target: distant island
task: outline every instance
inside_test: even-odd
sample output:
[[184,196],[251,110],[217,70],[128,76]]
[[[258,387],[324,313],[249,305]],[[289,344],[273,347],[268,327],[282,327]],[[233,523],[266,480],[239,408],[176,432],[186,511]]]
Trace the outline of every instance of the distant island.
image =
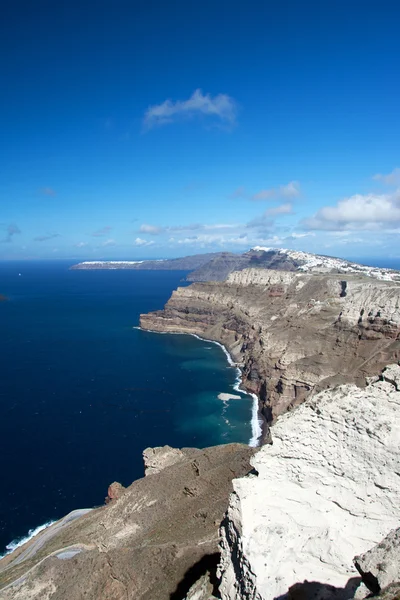
[[257,246],[241,254],[222,252],[201,254],[171,259],[133,261],[84,261],[70,267],[70,269],[90,270],[117,269],[150,270],[176,270],[189,271],[186,280],[192,282],[225,281],[232,272],[252,268],[272,269],[279,271],[289,271],[312,272],[345,274],[352,273],[370,276],[378,279],[392,281],[400,281],[400,272],[385,268],[379,268],[362,265],[343,259],[313,254],[305,252],[285,249],[268,248]]

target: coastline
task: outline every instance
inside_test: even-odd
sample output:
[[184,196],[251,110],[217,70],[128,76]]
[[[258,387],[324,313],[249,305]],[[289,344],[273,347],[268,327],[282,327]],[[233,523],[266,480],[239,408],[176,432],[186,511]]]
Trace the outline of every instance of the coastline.
[[221,343],[215,340],[211,340],[194,333],[186,332],[180,332],[176,331],[172,332],[168,331],[158,331],[149,329],[145,329],[139,326],[134,326],[132,328],[146,332],[159,334],[182,335],[189,335],[195,337],[200,340],[218,345],[223,351],[230,366],[236,368],[236,381],[232,389],[242,393],[245,393],[253,398],[251,417],[251,430],[252,434],[248,444],[249,447],[258,447],[262,445],[268,434],[268,427],[260,409],[260,402],[259,398],[254,392],[250,392],[240,387],[242,384],[242,372],[238,364],[234,361],[227,348]]

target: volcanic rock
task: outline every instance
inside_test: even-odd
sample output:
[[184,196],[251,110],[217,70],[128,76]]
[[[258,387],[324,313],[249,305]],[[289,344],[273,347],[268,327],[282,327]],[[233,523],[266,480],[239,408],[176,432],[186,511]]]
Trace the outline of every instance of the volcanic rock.
[[241,365],[243,387],[259,395],[263,415],[269,422],[303,402],[312,392],[347,382],[363,385],[367,376],[377,375],[386,364],[400,360],[400,286],[397,282],[380,280],[357,274],[327,274],[251,268],[231,273],[226,282],[197,283],[175,290],[163,310],[141,315],[140,322],[142,328],[155,331],[189,333],[224,344],[237,364]]
[[[252,459],[254,474],[234,480],[228,511],[222,526],[222,555],[219,573],[221,579],[220,592],[223,600],[249,599],[270,600],[281,598],[334,598],[342,600],[352,598],[361,580],[353,565],[353,555],[366,552],[392,529],[398,525],[400,498],[400,393],[395,386],[385,380],[381,379],[362,390],[354,385],[344,385],[316,394],[294,410],[280,417],[272,429],[272,445],[262,447]],[[394,532],[383,544],[357,561],[360,570],[373,574],[380,587],[399,579],[398,532]],[[399,365],[391,365],[388,372],[400,374]],[[357,599],[367,596],[358,594]]]

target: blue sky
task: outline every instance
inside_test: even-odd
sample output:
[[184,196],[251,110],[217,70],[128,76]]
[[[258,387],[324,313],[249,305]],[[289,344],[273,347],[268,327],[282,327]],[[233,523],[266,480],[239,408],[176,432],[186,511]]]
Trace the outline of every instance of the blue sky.
[[398,1],[223,1],[89,1],[16,0],[3,6],[0,24],[0,126],[0,259],[27,258],[132,258],[173,256],[221,250],[243,251],[255,245],[293,248],[340,256],[400,256],[400,38],[398,31],[400,8]]

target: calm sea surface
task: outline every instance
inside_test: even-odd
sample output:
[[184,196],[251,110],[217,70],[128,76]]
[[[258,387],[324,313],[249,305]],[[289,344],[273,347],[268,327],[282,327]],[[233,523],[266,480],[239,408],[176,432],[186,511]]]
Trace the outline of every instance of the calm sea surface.
[[252,397],[242,393],[240,399],[223,403],[217,396],[222,392],[238,394],[233,388],[237,375],[236,370],[229,366],[223,350],[216,345],[185,335],[160,335],[136,330],[140,313],[162,308],[173,290],[182,283],[185,272],[125,271],[69,271],[70,262],[0,262],[0,293],[8,297],[8,301],[0,303],[0,366],[0,447],[1,467],[0,500],[0,554],[10,541],[27,534],[28,530],[60,517],[72,510],[102,504],[109,484],[115,480],[127,485],[143,475],[142,450],[147,447],[168,444],[176,447],[189,446],[203,447],[232,441],[248,443],[251,436]]

